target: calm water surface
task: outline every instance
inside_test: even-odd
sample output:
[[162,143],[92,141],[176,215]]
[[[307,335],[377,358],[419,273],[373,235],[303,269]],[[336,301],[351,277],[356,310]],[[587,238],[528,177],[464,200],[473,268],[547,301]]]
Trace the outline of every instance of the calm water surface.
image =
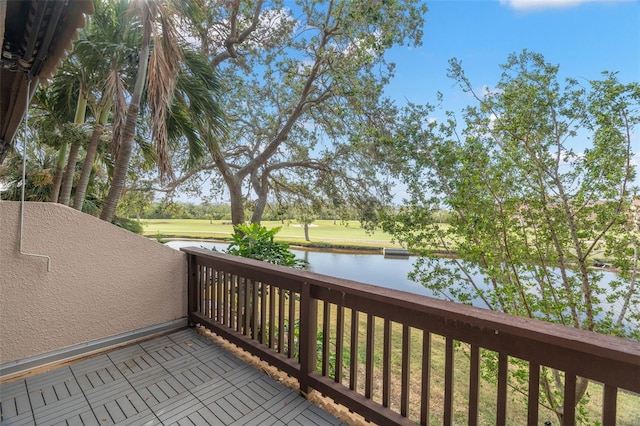
[[[401,259],[384,258],[384,256],[377,254],[338,253],[300,250],[292,250],[296,257],[307,260],[311,271],[332,276],[405,291],[417,294],[432,296],[431,292],[421,285],[409,280],[406,275],[413,269],[415,258]],[[219,252],[224,250],[229,246],[224,243],[214,243],[194,241],[172,241],[165,244],[171,247],[178,249],[182,247],[201,247],[209,249],[215,247]]]
[[[387,258],[380,254],[341,253],[298,250],[292,250],[298,258],[306,259],[309,264],[311,271],[327,275],[409,292],[429,296],[433,296],[432,292],[418,283],[411,281],[407,278],[408,273],[413,270],[416,257],[411,257],[407,259]],[[195,241],[172,241],[165,244],[176,249],[183,247],[198,247],[210,249],[215,247],[219,251],[225,250],[229,244]],[[616,279],[616,273],[603,271],[603,285]],[[603,301],[602,306],[615,312],[619,310],[618,306],[612,306]],[[471,302],[477,306],[486,307],[479,299]]]

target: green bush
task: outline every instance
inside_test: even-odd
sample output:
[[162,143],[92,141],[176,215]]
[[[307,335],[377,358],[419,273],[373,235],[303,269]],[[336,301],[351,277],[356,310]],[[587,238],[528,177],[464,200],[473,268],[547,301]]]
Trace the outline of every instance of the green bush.
[[115,217],[112,222],[112,224],[137,234],[143,235],[143,226],[138,220],[134,219],[119,217]]
[[280,227],[268,229],[255,223],[250,225],[238,225],[234,226],[235,232],[232,237],[232,241],[225,253],[234,255],[268,262],[274,264],[303,269],[307,266],[307,262],[301,259],[297,259],[293,253],[289,250],[289,245],[284,243],[274,241],[275,234],[280,231]]

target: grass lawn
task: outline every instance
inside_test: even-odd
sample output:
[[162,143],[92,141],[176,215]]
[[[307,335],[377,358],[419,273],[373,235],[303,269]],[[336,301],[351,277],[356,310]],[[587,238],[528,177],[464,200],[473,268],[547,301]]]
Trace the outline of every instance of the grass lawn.
[[[284,225],[279,221],[263,221],[262,225],[270,229],[279,226],[283,228],[277,235],[275,239],[295,245],[302,245],[336,247],[369,247],[373,248],[396,247],[401,247],[391,242],[391,236],[381,231],[377,231],[373,234],[368,234],[356,220],[345,223],[338,222],[334,224],[333,220],[318,220],[310,225],[309,232],[310,242],[306,242],[304,238],[304,228],[299,224],[285,221]],[[141,221],[146,236],[166,238],[189,238],[227,240],[233,232],[233,228],[229,221],[186,219],[145,219]]]

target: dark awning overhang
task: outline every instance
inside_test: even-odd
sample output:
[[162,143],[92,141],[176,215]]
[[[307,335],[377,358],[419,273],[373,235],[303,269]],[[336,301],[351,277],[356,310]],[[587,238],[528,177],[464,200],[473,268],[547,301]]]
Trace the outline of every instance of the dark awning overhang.
[[25,109],[39,83],[46,83],[51,77],[68,51],[72,49],[72,42],[77,34],[77,30],[85,25],[85,16],[93,12],[93,1],[87,0],[0,0],[0,34],[1,38],[0,73],[0,165],[12,146],[12,140],[25,113]]

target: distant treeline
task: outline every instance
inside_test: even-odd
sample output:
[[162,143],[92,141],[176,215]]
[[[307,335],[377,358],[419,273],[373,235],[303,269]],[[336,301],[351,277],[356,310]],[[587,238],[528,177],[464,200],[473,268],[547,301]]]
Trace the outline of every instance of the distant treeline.
[[[213,204],[207,203],[197,204],[181,202],[172,202],[168,203],[154,202],[148,204],[142,209],[137,212],[134,216],[140,219],[191,219],[214,220],[231,220],[231,209],[229,204]],[[282,220],[295,219],[294,209],[289,210],[285,207],[268,206],[265,210],[263,217],[263,221],[278,221]],[[342,210],[338,214],[337,212],[325,211],[317,213],[314,218],[316,220],[358,220],[358,212],[355,211],[351,212]],[[449,223],[451,219],[451,212],[440,210],[434,212],[432,216],[435,222],[444,223]],[[249,212],[246,216],[250,217]]]
[[[138,213],[138,217],[142,219],[195,219],[218,220],[231,220],[231,207],[227,204],[208,204],[210,203],[197,204],[178,202],[173,202],[169,203],[151,203]],[[293,215],[286,208],[269,206],[265,210],[262,219],[265,221],[274,221],[292,219]],[[324,220],[348,220],[357,218],[355,210],[352,217],[347,217],[342,211],[340,215],[329,212],[320,213],[316,215],[315,219]],[[249,210],[246,217],[250,217]]]
[[222,204],[207,204],[209,203],[198,204],[174,202],[168,203],[150,203],[139,213],[139,217],[143,219],[197,219],[220,220],[231,220],[231,215],[230,205]]

